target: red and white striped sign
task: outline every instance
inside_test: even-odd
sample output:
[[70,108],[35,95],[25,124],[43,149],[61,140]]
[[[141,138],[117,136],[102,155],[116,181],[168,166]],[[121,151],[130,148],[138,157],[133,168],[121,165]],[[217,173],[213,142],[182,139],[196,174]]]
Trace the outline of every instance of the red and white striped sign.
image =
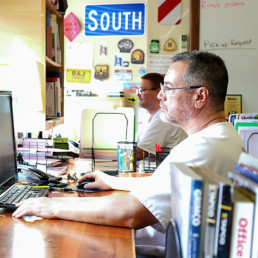
[[158,4],[158,22],[161,24],[179,24],[181,20],[181,0],[159,0]]

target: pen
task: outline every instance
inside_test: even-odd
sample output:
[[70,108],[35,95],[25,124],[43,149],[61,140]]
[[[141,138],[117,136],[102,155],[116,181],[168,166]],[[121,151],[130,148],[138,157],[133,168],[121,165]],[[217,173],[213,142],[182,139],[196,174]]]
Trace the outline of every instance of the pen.
[[64,191],[76,191],[74,189],[67,187],[62,188],[49,186],[34,186],[32,187],[39,188],[49,188],[49,190]]
[[50,187],[50,190],[64,191],[76,191],[74,189],[67,187],[62,188],[54,187]]
[[130,157],[130,170],[133,171],[134,170],[133,157],[133,152],[131,152]]

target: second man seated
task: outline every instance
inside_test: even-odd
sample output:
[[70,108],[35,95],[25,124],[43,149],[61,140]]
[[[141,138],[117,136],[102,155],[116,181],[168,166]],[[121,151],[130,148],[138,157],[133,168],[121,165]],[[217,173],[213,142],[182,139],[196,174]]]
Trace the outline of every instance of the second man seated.
[[171,149],[187,137],[187,135],[185,131],[179,127],[165,122],[160,119],[160,100],[156,97],[160,91],[160,84],[164,84],[164,76],[158,73],[149,73],[143,76],[142,75],[137,92],[138,102],[140,107],[146,109],[147,113],[143,123],[139,125],[139,129],[136,136],[137,146],[137,160],[141,160],[145,157],[151,156],[155,158],[156,150],[155,143],[162,147],[165,147]]

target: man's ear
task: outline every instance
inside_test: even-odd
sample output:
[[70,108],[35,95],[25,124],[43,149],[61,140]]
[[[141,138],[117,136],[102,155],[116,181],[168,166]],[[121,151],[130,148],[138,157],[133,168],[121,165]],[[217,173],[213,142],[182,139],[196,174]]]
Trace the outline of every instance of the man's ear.
[[195,106],[197,108],[201,108],[208,102],[209,92],[207,88],[205,87],[201,87],[196,90],[196,94],[195,97],[196,95]]

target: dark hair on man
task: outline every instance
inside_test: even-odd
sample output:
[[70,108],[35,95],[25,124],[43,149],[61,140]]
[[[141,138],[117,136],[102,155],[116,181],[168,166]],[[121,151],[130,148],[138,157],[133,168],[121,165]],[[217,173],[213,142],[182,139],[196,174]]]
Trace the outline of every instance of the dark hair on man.
[[161,88],[160,87],[161,82],[163,85],[164,81],[164,75],[162,75],[158,73],[148,73],[144,75],[140,78],[142,79],[149,80],[151,82],[152,86],[152,88],[159,89],[157,88]]
[[198,85],[206,87],[209,91],[210,98],[211,102],[211,106],[217,111],[224,110],[224,103],[227,91],[228,83],[228,74],[227,69],[223,60],[218,56],[209,52],[193,51],[191,52],[184,52],[177,55],[172,58],[172,63],[185,60],[189,63],[187,70],[183,76],[182,80],[186,82],[188,86],[198,86]]

